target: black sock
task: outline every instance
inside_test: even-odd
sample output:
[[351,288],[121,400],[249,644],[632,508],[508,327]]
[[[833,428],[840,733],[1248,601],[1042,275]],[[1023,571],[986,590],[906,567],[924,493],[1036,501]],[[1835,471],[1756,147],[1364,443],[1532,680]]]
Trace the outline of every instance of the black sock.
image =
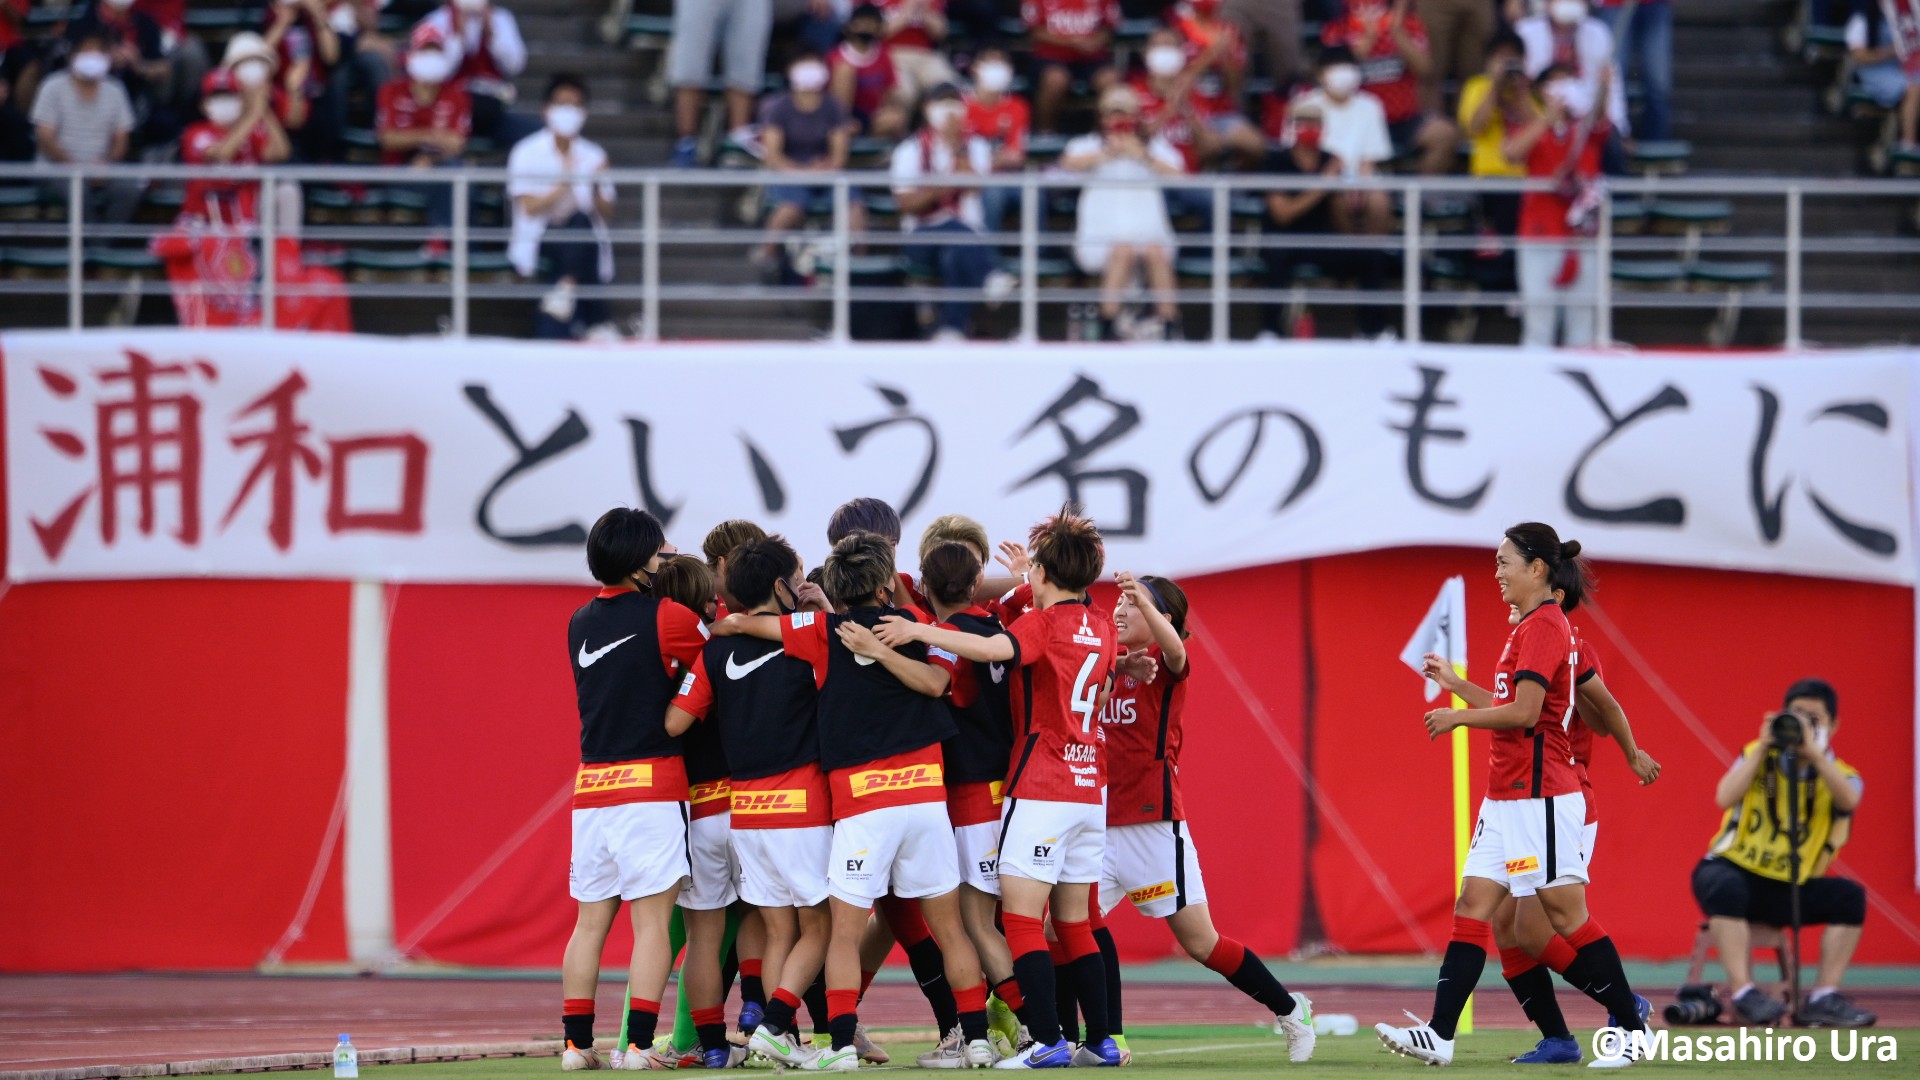
[[1102,926],[1093,930],[1092,934],[1099,947],[1105,973],[1107,1030],[1109,1035],[1118,1036],[1124,1033],[1122,1011],[1122,991],[1117,947],[1108,927]]
[[855,1042],[855,1034],[858,1022],[857,1014],[850,1013],[830,1020],[832,1049],[838,1050],[852,1047]]
[[1079,998],[1074,971],[1070,965],[1058,965],[1052,967],[1053,974],[1054,998],[1057,1022],[1063,1038],[1075,1043],[1081,1042],[1079,1007]]
[[723,1049],[729,1046],[727,1038],[727,1027],[725,1023],[710,1025],[696,1025],[696,1034],[699,1041],[699,1046],[702,1050]]
[[767,1002],[761,1026],[766,1027],[771,1035],[779,1035],[795,1029],[795,1008],[776,996]]
[[629,1045],[637,1047],[644,1051],[650,1048],[654,1041],[658,1023],[658,1011],[633,1009],[630,1005],[627,1015],[627,1041]]
[[1231,984],[1277,1016],[1291,1015],[1297,1005],[1289,992],[1273,975],[1261,959],[1250,950],[1243,949],[1243,958],[1238,968],[1226,977]]
[[1628,983],[1619,955],[1609,936],[1603,936],[1576,950],[1574,961],[1568,965],[1563,975],[1567,982],[1607,1009],[1624,1030],[1638,1030],[1642,1029],[1633,992]]
[[802,997],[812,1022],[815,1036],[828,1034],[831,1030],[823,975],[818,976]]
[[1019,1023],[1025,1025],[1029,1024],[1026,1002],[1022,996],[1020,1006],[1013,1006],[1003,988],[1011,984],[1015,989],[1015,996],[1020,996],[1022,992],[1017,979],[1010,977],[992,985],[992,992],[1004,1002],[1014,1014]]
[[1571,1035],[1554,993],[1551,974],[1545,966],[1537,964],[1521,974],[1507,977],[1506,981],[1527,1017],[1535,1023],[1544,1038],[1569,1039]]
[[1055,970],[1049,954],[1041,950],[1035,950],[1014,959],[1015,977],[1024,997],[1029,1033],[1040,1045],[1050,1046],[1061,1041],[1063,1035],[1057,1010]]
[[943,955],[936,942],[930,937],[906,949],[910,966],[935,1016],[937,1028],[943,1035],[959,1023],[958,1012],[950,986],[946,980]]
[[588,1050],[593,1047],[594,1014],[563,1015],[564,1038],[577,1049]]
[[1107,999],[1108,980],[1102,955],[1098,951],[1077,958],[1070,964],[1086,1028],[1085,1043],[1097,1045],[1112,1034],[1108,1028],[1110,1014]]
[[987,1039],[989,1034],[986,1010],[983,1008],[979,1010],[959,1012],[957,1023],[961,1031],[963,1040],[967,1042]]
[[1451,1041],[1455,1036],[1459,1016],[1468,998],[1476,987],[1486,961],[1486,951],[1482,945],[1461,941],[1450,941],[1444,956],[1436,991],[1434,1010],[1429,1023],[1437,1036]]

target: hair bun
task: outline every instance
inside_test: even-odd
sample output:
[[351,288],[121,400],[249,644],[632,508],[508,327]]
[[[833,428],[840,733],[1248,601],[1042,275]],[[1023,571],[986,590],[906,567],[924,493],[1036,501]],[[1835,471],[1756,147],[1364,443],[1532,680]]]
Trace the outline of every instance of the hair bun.
[[1580,555],[1582,548],[1581,544],[1576,540],[1567,540],[1560,545],[1560,556],[1564,559],[1572,559]]

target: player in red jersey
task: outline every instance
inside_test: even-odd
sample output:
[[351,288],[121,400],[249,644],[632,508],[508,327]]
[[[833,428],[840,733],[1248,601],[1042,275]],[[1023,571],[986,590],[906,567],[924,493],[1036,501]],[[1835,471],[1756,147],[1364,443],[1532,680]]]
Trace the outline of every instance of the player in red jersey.
[[[1089,890],[1099,879],[1105,831],[1103,780],[1095,721],[1110,683],[1117,649],[1112,621],[1089,608],[1083,593],[1100,575],[1104,560],[1103,542],[1092,522],[1068,508],[1035,526],[1028,539],[1033,561],[1030,577],[1037,608],[997,636],[985,637],[890,616],[877,633],[883,642],[898,645],[920,642],[976,663],[1005,664],[1012,679],[1016,741],[1005,789],[998,864],[1003,922],[1034,1045],[995,1066],[1010,1069],[1120,1064],[1120,1050],[1105,1030],[1104,963],[1089,927]],[[1054,929],[1072,957],[1088,1015],[1087,1043],[1077,1050],[1063,1038],[1055,1003],[1053,963],[1042,924],[1050,903]]]
[[[1554,586],[1564,583],[1568,600],[1577,604],[1586,584],[1577,541],[1562,542],[1551,526],[1531,521],[1508,528],[1496,553],[1496,578],[1503,602],[1521,612],[1497,665],[1493,693],[1485,708],[1431,710],[1423,720],[1431,739],[1460,726],[1493,732],[1488,787],[1466,862],[1452,935],[1441,968],[1431,1020],[1408,1027],[1377,1024],[1376,1033],[1389,1050],[1437,1066],[1451,1063],[1458,1018],[1484,967],[1490,924],[1506,897],[1537,895],[1552,927],[1577,950],[1563,976],[1606,1008],[1629,1032],[1645,1029],[1614,944],[1586,909],[1585,886],[1589,878],[1582,836],[1586,812],[1566,733],[1573,711],[1573,683],[1578,667],[1572,630],[1554,596]],[[1631,1065],[1633,1054],[1596,1060],[1595,1066]]]
[[[1582,1053],[1566,1024],[1547,971],[1563,971],[1574,955],[1571,945],[1554,933],[1537,896],[1519,899],[1508,896],[1492,921],[1495,944],[1500,951],[1504,976],[1523,1009],[1543,1037],[1535,1049],[1513,1059],[1516,1064],[1566,1064],[1579,1062]],[[1604,684],[1596,651],[1576,627],[1574,631],[1579,670],[1575,677],[1575,711],[1580,723],[1568,725],[1570,750],[1586,805],[1586,818],[1582,832],[1582,848],[1591,863],[1599,821],[1588,772],[1594,735],[1614,738],[1643,787],[1656,781],[1661,765],[1638,746],[1622,708]],[[1450,664],[1436,654],[1427,654],[1423,665],[1426,675],[1473,707],[1491,703],[1491,693],[1459,677]],[[1554,599],[1570,615],[1585,589],[1576,560],[1561,563]],[[1517,625],[1522,615],[1518,607],[1510,610],[1510,623]],[[1574,598],[1569,600],[1568,586],[1572,585]]]
[[[1172,579],[1123,573],[1116,577],[1121,591],[1114,615],[1119,644],[1126,652],[1101,720],[1107,744],[1107,841],[1100,891],[1102,915],[1126,897],[1142,915],[1163,920],[1189,956],[1216,972],[1275,1015],[1275,1032],[1286,1036],[1290,1061],[1309,1061],[1315,1043],[1310,1000],[1288,992],[1253,952],[1217,931],[1211,919],[1197,851],[1187,826],[1181,791],[1179,761],[1192,656],[1186,644],[1189,600]],[[1118,979],[1109,971],[1109,1023],[1116,1033],[1122,1029]],[[1101,929],[1103,954],[1112,956],[1111,934]]]

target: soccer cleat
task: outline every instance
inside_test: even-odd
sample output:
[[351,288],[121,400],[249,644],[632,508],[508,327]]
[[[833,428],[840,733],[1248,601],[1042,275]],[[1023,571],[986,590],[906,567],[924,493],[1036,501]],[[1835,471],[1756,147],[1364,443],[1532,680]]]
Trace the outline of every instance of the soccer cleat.
[[1639,1058],[1640,1054],[1629,1045],[1623,1049],[1619,1056],[1609,1058],[1599,1057],[1588,1063],[1588,1068],[1610,1069],[1628,1067],[1636,1063]]
[[1813,1027],[1856,1028],[1873,1026],[1878,1018],[1876,1014],[1858,1007],[1838,992],[1831,991],[1806,1002],[1801,1011],[1801,1023]]
[[749,1055],[745,1048],[728,1046],[714,1049],[703,1049],[699,1052],[700,1058],[698,1067],[710,1069],[725,1069],[738,1067],[744,1063]]
[[[1647,999],[1636,993],[1634,996],[1636,1012],[1642,1028],[1648,1028],[1651,1014],[1651,1004]],[[1607,1015],[1605,1027],[1616,1028],[1621,1026],[1615,1016],[1610,1013]]]
[[799,1065],[801,1069],[813,1071],[856,1071],[860,1067],[861,1057],[856,1046],[845,1048],[829,1048],[818,1052]]
[[738,1028],[743,1035],[750,1036],[753,1032],[764,1020],[764,1007],[757,1002],[747,1002],[742,1005],[738,1018]]
[[1274,1032],[1286,1038],[1289,1062],[1306,1062],[1311,1058],[1317,1039],[1313,1024],[1312,1002],[1303,993],[1293,992],[1291,996],[1296,1004],[1294,1010],[1286,1015],[1276,1017],[1273,1028]]
[[1019,1054],[999,1061],[992,1066],[996,1069],[1037,1069],[1070,1067],[1076,1052],[1072,1044],[1063,1039],[1051,1045],[1035,1043]]
[[1025,1051],[1033,1045],[1035,1041],[1026,1025],[1020,1024],[1014,1042],[1014,1054],[1016,1055]]
[[607,1063],[597,1050],[590,1046],[584,1049],[577,1048],[569,1041],[561,1057],[562,1071],[598,1070],[608,1068]]
[[1118,1067],[1123,1063],[1120,1049],[1112,1038],[1107,1038],[1096,1044],[1092,1043],[1083,1044],[1075,1050],[1072,1060],[1073,1067]]
[[989,995],[987,1009],[990,1038],[1000,1056],[1010,1056],[1015,1052],[1020,1026],[1017,1016],[998,996]]
[[656,1048],[642,1049],[630,1043],[622,1055],[618,1069],[622,1071],[640,1071],[673,1069],[679,1066],[682,1057],[677,1053],[670,1050],[665,1053]]
[[976,1039],[967,1043],[964,1049],[965,1063],[967,1068],[989,1068],[999,1060],[1001,1056],[991,1042],[985,1039]]
[[1410,1027],[1397,1027],[1383,1023],[1376,1024],[1375,1029],[1381,1043],[1392,1052],[1418,1060],[1430,1065],[1444,1066],[1450,1064],[1453,1058],[1454,1042],[1439,1037],[1429,1025],[1408,1011],[1406,1016],[1416,1022]]
[[964,1043],[961,1031],[956,1025],[941,1041],[934,1049],[917,1056],[916,1061],[919,1067],[935,1069],[959,1069],[967,1066]]
[[888,1063],[891,1059],[889,1053],[870,1038],[863,1023],[856,1026],[854,1046],[858,1053],[859,1060],[870,1064],[881,1065]]
[[1766,1026],[1778,1021],[1786,1012],[1785,1005],[1778,999],[1755,987],[1750,987],[1733,999],[1734,1010],[1747,1023],[1754,1026]]
[[1117,1034],[1112,1037],[1120,1053],[1120,1065],[1125,1066],[1131,1064],[1131,1054],[1124,1034]]
[[1534,1049],[1511,1059],[1512,1063],[1525,1064],[1574,1064],[1582,1061],[1582,1052],[1577,1041],[1570,1038],[1544,1038],[1539,1041]]
[[801,1067],[813,1054],[811,1049],[800,1047],[792,1034],[784,1033],[777,1035],[770,1034],[764,1027],[759,1027],[749,1038],[748,1047],[751,1051],[780,1065],[791,1067]]

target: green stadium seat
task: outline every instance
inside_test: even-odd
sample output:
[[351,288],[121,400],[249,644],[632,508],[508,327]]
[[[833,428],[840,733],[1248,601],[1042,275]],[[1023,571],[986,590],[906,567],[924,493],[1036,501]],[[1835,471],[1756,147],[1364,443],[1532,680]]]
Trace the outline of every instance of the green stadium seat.
[[0,186],[0,221],[22,221],[38,219],[41,200],[41,190],[36,184]]
[[84,251],[84,262],[87,267],[107,272],[111,276],[133,276],[143,274],[158,274],[162,268],[162,261],[143,247],[135,248],[89,247]]
[[411,249],[398,251],[364,248],[351,248],[346,255],[346,267],[358,278],[403,278],[424,276],[433,266],[433,261],[419,249]]
[[1732,201],[1723,199],[1655,199],[1648,207],[1651,223],[1661,231],[1690,233],[1723,232],[1729,227],[1733,213]]
[[320,247],[308,245],[302,249],[302,261],[305,266],[341,270],[347,267],[347,251],[343,248],[330,246]]
[[1775,273],[1773,265],[1764,261],[1702,261],[1691,262],[1686,268],[1686,276],[1690,283],[1730,289],[1745,287],[1761,287],[1771,282]]
[[[1039,255],[1035,262],[1036,278],[1043,281],[1073,278],[1076,274],[1076,266],[1067,258]],[[1019,275],[1021,268],[1020,254],[1016,251],[1000,255],[999,268],[1009,273]]]
[[1692,152],[1691,143],[1685,140],[1649,140],[1635,143],[1630,154],[1632,169],[1643,174],[1677,174],[1686,171]]
[[[1183,278],[1211,280],[1213,273],[1213,256],[1204,254],[1177,258],[1175,264],[1176,274]],[[1227,261],[1227,271],[1230,280],[1250,277],[1263,273],[1265,268],[1264,264],[1258,257],[1243,255],[1230,255]]]
[[1611,268],[1611,276],[1614,281],[1622,284],[1650,288],[1679,286],[1686,278],[1686,266],[1679,261],[1659,260],[1627,260],[1615,259]]
[[5,250],[5,262],[16,271],[15,276],[44,276],[53,271],[65,272],[69,266],[68,249],[63,245],[56,247],[10,247]]

